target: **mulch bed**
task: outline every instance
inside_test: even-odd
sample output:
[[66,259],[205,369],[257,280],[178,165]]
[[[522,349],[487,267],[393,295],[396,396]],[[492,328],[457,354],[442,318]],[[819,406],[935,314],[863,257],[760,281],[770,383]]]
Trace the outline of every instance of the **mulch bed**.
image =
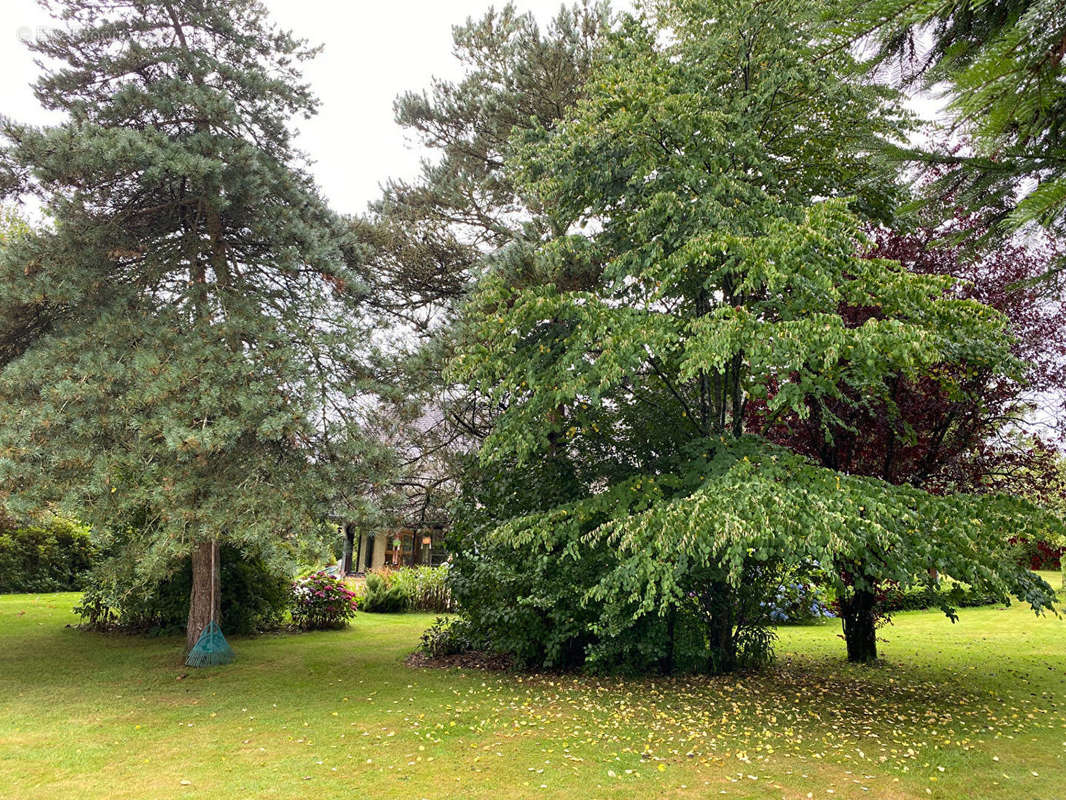
[[419,652],[414,652],[404,661],[407,666],[415,668],[455,668],[474,669],[492,671],[506,671],[512,669],[513,662],[510,656],[477,652],[470,652],[438,657],[431,657]]

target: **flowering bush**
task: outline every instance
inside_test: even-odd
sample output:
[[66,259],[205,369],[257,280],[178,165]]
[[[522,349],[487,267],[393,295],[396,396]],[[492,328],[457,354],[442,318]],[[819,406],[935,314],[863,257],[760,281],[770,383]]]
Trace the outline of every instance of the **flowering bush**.
[[807,623],[835,616],[826,600],[825,590],[808,580],[796,580],[780,585],[771,600],[765,604],[769,619],[776,623]]
[[293,603],[292,617],[295,624],[305,630],[343,627],[354,614],[357,608],[356,596],[341,580],[323,572],[318,572],[294,582],[292,587]]

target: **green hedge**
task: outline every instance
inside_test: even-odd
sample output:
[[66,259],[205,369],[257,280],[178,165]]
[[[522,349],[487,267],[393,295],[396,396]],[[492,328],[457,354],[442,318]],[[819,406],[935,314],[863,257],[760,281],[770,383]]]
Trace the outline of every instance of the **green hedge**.
[[928,587],[912,587],[905,591],[894,588],[886,589],[882,603],[883,611],[890,612],[931,609],[946,605],[956,608],[977,607],[999,603],[1003,599],[962,586],[957,586],[952,590],[943,588],[939,589]]
[[0,523],[0,593],[75,591],[83,587],[94,557],[94,550],[90,540],[88,527],[69,519],[54,517],[39,524],[16,525],[12,522]]

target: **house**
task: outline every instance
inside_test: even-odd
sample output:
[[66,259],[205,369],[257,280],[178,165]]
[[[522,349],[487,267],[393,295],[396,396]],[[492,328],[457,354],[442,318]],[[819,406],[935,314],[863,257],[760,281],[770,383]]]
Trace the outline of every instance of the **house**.
[[418,528],[408,528],[361,530],[350,524],[343,527],[345,537],[343,554],[340,566],[343,574],[364,574],[367,570],[388,567],[437,566],[447,559],[448,554],[444,546],[444,526],[439,524],[429,525]]

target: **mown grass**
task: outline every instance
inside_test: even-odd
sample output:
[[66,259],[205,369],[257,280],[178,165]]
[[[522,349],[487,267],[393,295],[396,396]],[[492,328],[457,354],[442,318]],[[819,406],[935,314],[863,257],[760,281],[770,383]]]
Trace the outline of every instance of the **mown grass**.
[[846,665],[836,625],[781,629],[778,666],[755,676],[653,680],[490,674],[467,670],[417,670],[403,665],[431,615],[359,616],[350,630],[233,640],[239,661],[228,667],[193,671],[180,666],[181,641],[87,634],[70,627],[75,594],[0,596],[0,797],[6,800],[86,798],[699,798],[723,796],[750,798],[1064,798],[1066,788],[1066,620],[1035,617],[1022,607],[966,609],[955,626],[937,612],[902,613],[883,631],[885,664],[872,669]]

